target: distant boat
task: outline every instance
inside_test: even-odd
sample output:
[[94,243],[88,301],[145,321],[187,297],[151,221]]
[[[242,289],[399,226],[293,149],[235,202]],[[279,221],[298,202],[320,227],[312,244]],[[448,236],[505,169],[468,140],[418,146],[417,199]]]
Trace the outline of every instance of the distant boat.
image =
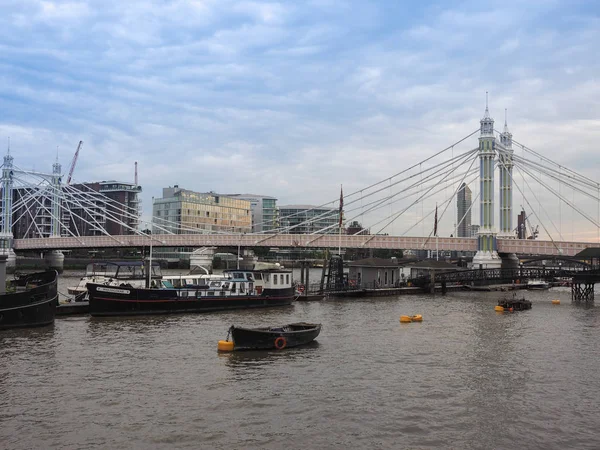
[[0,295],[0,330],[14,328],[44,326],[54,322],[56,308],[58,301],[57,283],[58,274],[55,270],[25,275],[19,277],[11,281],[7,287],[7,293]]
[[527,282],[527,289],[534,290],[543,290],[548,289],[550,288],[550,284],[542,280],[538,279],[532,279]]
[[301,323],[294,323],[277,327],[247,328],[231,326],[229,330],[234,346],[234,350],[269,349],[275,349],[279,350],[306,344],[314,340],[319,334],[321,330],[321,324]]

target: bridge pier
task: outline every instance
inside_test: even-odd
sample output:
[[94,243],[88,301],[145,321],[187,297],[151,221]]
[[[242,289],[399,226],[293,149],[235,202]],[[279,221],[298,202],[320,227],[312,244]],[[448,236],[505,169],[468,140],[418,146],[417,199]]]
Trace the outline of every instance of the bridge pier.
[[216,250],[212,247],[204,247],[194,250],[190,255],[190,273],[194,274],[197,273],[212,272],[214,254]]
[[587,302],[594,302],[594,282],[589,280],[576,280],[574,279],[572,283],[571,289],[572,293],[572,302],[578,302],[582,301]]
[[3,252],[0,253],[0,257],[6,257],[5,264],[5,272],[9,274],[15,273],[16,269],[16,255],[13,249],[12,248],[8,248]]
[[50,269],[57,270],[57,272],[62,273],[64,269],[64,255],[61,251],[57,250],[53,250],[46,253],[44,259],[46,266]]

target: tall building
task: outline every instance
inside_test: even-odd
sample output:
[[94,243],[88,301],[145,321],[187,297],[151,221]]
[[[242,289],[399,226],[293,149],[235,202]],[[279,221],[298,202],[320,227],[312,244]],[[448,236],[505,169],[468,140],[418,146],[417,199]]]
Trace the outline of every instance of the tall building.
[[232,194],[227,196],[230,197],[250,201],[252,221],[252,232],[267,232],[278,228],[278,213],[276,204],[277,200],[275,197],[250,194]]
[[16,239],[44,237],[50,237],[52,233],[52,217],[59,217],[59,235],[64,236],[89,236],[106,235],[105,231],[112,235],[121,235],[134,234],[138,226],[140,211],[140,202],[138,195],[143,189],[139,186],[131,183],[112,181],[103,181],[75,184],[70,187],[81,192],[76,194],[70,190],[68,195],[62,192],[59,206],[55,208],[49,195],[43,195],[38,187],[23,187],[13,188],[13,234]]
[[460,187],[457,196],[457,237],[471,237],[471,213],[472,193],[469,187],[464,182]]
[[142,188],[134,183],[110,180],[98,182],[88,182],[70,185],[82,192],[86,201],[79,201],[80,205],[70,204],[68,208],[63,208],[63,223],[69,222],[72,231],[77,230],[79,234],[84,236],[105,234],[100,229],[106,230],[110,235],[125,235],[134,234],[138,228],[141,209],[141,202],[139,198]]
[[211,232],[246,233],[251,231],[252,222],[250,201],[239,198],[234,198],[214,193],[201,193],[180,188],[177,184],[173,187],[163,188],[163,198],[154,199],[153,208],[153,232],[160,233],[166,229],[173,233],[182,234],[188,233],[192,230]]
[[308,234],[316,232],[321,232],[327,234],[335,234],[339,233],[339,210],[335,208],[329,208],[317,207],[309,205],[287,205],[279,207],[279,222],[281,227],[289,228],[285,233],[294,234]]

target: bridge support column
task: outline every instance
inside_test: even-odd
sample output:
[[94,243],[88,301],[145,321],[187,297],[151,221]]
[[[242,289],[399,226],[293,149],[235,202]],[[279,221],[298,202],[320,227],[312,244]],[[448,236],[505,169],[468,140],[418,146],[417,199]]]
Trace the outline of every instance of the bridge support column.
[[572,284],[572,302],[578,302],[582,301],[587,302],[594,302],[594,282],[579,282],[574,280]]
[[204,248],[197,249],[192,252],[190,256],[190,274],[203,273],[208,273],[212,272],[214,253],[215,253],[215,249],[211,247],[202,247]]
[[480,267],[486,269],[496,269],[501,267],[501,260],[497,252],[497,248],[496,233],[494,229],[494,169],[496,146],[496,141],[494,133],[494,120],[490,117],[487,102],[487,93],[486,96],[486,108],[484,116],[480,122],[479,152],[480,166],[480,230],[478,236],[478,250],[473,259],[473,268]]
[[44,258],[46,266],[50,269],[56,270],[60,273],[62,273],[64,269],[64,255],[61,251],[57,250],[53,250],[46,253]]

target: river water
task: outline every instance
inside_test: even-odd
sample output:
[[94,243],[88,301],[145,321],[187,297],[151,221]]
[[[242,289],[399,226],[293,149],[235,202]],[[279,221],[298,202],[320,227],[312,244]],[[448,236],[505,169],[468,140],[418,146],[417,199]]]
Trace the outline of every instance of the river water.
[[[0,333],[0,448],[13,449],[139,449],[167,448],[212,449],[449,449],[600,449],[600,349],[600,308],[572,305],[568,288],[525,293],[534,302],[532,311],[500,314],[493,311],[499,293],[450,293],[446,296],[406,296],[298,303],[279,309],[129,318],[58,317],[53,327]],[[252,326],[289,323],[295,321],[322,322],[323,329],[313,346],[279,351],[217,354],[217,340],[225,338],[229,325]],[[399,316],[423,314],[423,323],[399,324]],[[67,274],[60,279],[61,291],[78,280]],[[551,299],[561,299],[561,305],[552,305]]]

